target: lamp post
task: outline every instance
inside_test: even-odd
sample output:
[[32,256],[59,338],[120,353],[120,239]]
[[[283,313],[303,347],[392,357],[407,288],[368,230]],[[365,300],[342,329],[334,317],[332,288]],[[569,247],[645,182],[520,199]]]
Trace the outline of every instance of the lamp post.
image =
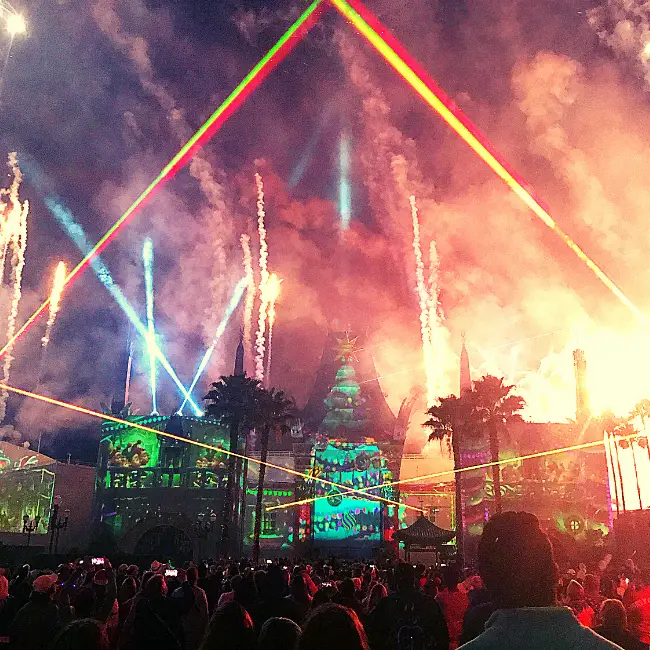
[[67,508],[63,514],[63,518],[60,518],[59,513],[61,501],[61,497],[58,495],[54,497],[50,515],[48,530],[50,534],[50,540],[48,549],[48,553],[51,555],[54,547],[55,551],[58,551],[58,544],[60,531],[67,528],[70,512]]
[[201,555],[200,540],[207,539],[211,533],[216,529],[217,514],[213,510],[207,518],[204,513],[198,513],[196,521],[193,525],[193,530],[199,542],[199,555]]
[[23,525],[22,532],[27,534],[27,547],[30,548],[31,537],[32,533],[37,530],[41,518],[38,514],[32,521],[27,513],[23,517]]

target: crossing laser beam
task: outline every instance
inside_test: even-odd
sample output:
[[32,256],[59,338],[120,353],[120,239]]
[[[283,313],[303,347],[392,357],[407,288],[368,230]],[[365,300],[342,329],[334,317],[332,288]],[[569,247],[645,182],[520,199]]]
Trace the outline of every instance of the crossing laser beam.
[[[170,180],[209,139],[213,136],[271,72],[291,51],[316,22],[320,14],[328,5],[322,0],[314,0],[258,63],[251,70],[209,118],[170,161],[159,174],[71,271],[65,279],[65,285],[71,284],[88,266],[91,262],[112,240],[123,226],[166,181]],[[22,336],[45,311],[49,304],[49,297],[42,304],[0,350],[0,359],[4,356],[18,338]]]
[[[478,470],[499,466],[515,464],[525,461],[564,453],[589,449],[604,445],[604,440],[598,440],[527,454],[512,458],[490,462],[413,477],[397,481],[388,482],[380,485],[360,488],[353,493],[365,492],[372,490],[418,482]],[[272,510],[308,504],[329,497],[325,495],[288,503],[277,506],[268,507],[267,510]],[[638,431],[633,434],[622,436],[617,436],[617,440],[628,440],[638,437]],[[350,489],[346,487],[346,491],[340,493],[341,496],[352,493]]]
[[358,0],[329,0],[335,7],[369,42],[387,62],[411,87],[466,143],[505,183],[516,196],[549,228],[554,232],[612,293],[619,301],[641,320],[645,320],[645,316],[607,275],[579,246],[569,235],[562,230],[539,200],[535,197],[531,188],[506,162],[494,149],[487,139],[462,112],[452,99],[436,84],[425,69],[410,55],[406,49],[372,13]]
[[146,342],[149,359],[150,381],[150,388],[152,399],[152,414],[157,414],[156,357],[154,348],[156,341],[154,314],[154,295],[153,272],[153,243],[150,238],[146,238],[144,242],[142,251],[144,271],[146,307],[147,329],[148,336]]
[[[0,390],[5,390],[26,397],[32,398],[51,405],[67,409],[78,413],[151,433],[177,441],[189,444],[210,450],[216,451],[274,469],[308,480],[314,479],[309,474],[305,474],[287,467],[268,462],[264,462],[259,459],[194,440],[179,436],[134,422],[129,421],[109,414],[104,414],[84,407],[59,400],[15,387],[0,383]],[[365,499],[369,497],[379,501],[388,503],[389,505],[402,506],[422,513],[422,508],[417,508],[375,495],[364,495]],[[319,482],[341,489],[349,490],[348,487],[328,480],[318,478]]]
[[[244,277],[238,282],[227,306],[224,315],[217,328],[211,344],[206,351],[199,365],[188,391],[188,395],[191,395],[193,391],[209,362],[217,343],[225,331],[230,319],[240,302],[244,293],[249,286],[249,277]],[[186,397],[178,411],[180,415],[188,400],[188,397]]]
[[[148,345],[149,349],[167,372],[182,394],[191,404],[197,416],[201,416],[203,413],[199,406],[192,400],[190,395],[181,382],[173,368],[159,347],[155,339],[151,340],[146,326],[141,321],[137,313],[113,278],[109,270],[100,257],[95,256],[91,258],[90,265],[100,281],[115,300],[135,328],[138,333]],[[82,228],[76,221],[71,212],[57,199],[52,196],[46,196],[44,201],[47,208],[83,254],[90,250],[91,246]]]

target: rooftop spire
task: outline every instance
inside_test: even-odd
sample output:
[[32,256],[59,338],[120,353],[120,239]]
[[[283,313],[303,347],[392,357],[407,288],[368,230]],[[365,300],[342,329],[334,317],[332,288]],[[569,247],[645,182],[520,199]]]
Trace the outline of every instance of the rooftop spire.
[[234,376],[242,376],[245,374],[244,365],[244,350],[243,333],[244,332],[240,331],[240,335],[239,342],[237,347],[235,360],[234,371]]
[[472,384],[470,366],[468,353],[466,347],[466,341],[465,332],[461,332],[461,336],[462,344],[460,356],[460,395],[472,390]]

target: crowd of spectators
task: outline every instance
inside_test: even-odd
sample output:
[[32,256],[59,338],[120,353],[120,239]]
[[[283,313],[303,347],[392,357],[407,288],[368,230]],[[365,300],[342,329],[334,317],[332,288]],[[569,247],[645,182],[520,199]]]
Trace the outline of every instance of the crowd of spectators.
[[33,571],[26,565],[0,574],[0,647],[23,650],[455,650],[459,645],[471,650],[509,649],[516,650],[607,649],[640,650],[650,645],[650,586],[643,571],[630,559],[620,566],[608,555],[589,568],[583,564],[560,571],[554,560],[551,544],[534,516],[526,513],[505,513],[488,521],[479,544],[477,571],[463,573],[454,565],[433,567],[388,561],[381,565],[332,559],[311,564],[269,560],[257,568],[248,562],[209,562],[176,567],[156,560],[144,570],[135,565],[112,566],[107,558],[89,558],[48,571]]

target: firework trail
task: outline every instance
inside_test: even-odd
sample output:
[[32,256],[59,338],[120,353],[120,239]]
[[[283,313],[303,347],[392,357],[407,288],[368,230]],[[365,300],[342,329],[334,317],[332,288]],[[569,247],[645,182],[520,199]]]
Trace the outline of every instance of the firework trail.
[[249,355],[252,350],[252,336],[253,326],[252,322],[256,289],[254,276],[252,255],[250,245],[250,238],[247,234],[242,234],[240,240],[243,256],[243,263],[247,285],[245,302],[244,307],[244,330],[243,334],[246,353],[245,358]]
[[[432,406],[437,398],[435,376],[432,357],[432,341],[430,323],[430,308],[431,298],[425,282],[425,267],[421,248],[418,212],[415,196],[411,195],[409,199],[411,210],[413,230],[413,245],[416,268],[416,286],[420,309],[420,319],[423,355],[426,383],[427,405]],[[435,300],[437,310],[437,296]]]
[[52,331],[60,306],[62,295],[64,288],[67,271],[65,262],[60,261],[57,266],[55,272],[50,296],[49,313],[44,334],[41,340],[43,351],[44,353],[49,343]]
[[268,387],[270,384],[270,376],[272,353],[272,343],[273,331],[276,315],[275,305],[280,293],[280,287],[282,280],[275,273],[271,273],[267,286],[268,294],[268,341],[267,350],[266,373],[266,382]]
[[255,176],[258,197],[257,202],[258,227],[260,242],[260,255],[259,259],[260,275],[260,302],[258,322],[258,328],[256,338],[256,379],[263,382],[264,378],[265,336],[267,315],[269,302],[268,289],[269,278],[268,265],[268,247],[266,239],[264,199],[264,195],[262,178],[258,172]]
[[431,369],[433,376],[434,399],[442,394],[442,379],[444,372],[443,362],[444,358],[442,351],[447,347],[447,331],[443,323],[443,316],[440,309],[439,298],[439,259],[435,241],[431,241],[429,252],[429,277],[428,300],[428,320],[430,340]]
[[[24,267],[27,236],[27,218],[29,207],[27,200],[21,205],[18,194],[18,190],[22,176],[18,166],[16,154],[12,153],[9,157],[9,166],[13,173],[14,180],[9,192],[9,205],[4,209],[9,211],[6,226],[8,232],[5,236],[12,250],[10,280],[12,284],[11,304],[7,322],[6,340],[11,341],[15,332],[19,305],[22,293],[22,275]],[[3,366],[3,374],[4,382],[8,383],[13,357],[13,344],[6,351]],[[0,394],[0,424],[5,420],[8,392],[4,389]]]

